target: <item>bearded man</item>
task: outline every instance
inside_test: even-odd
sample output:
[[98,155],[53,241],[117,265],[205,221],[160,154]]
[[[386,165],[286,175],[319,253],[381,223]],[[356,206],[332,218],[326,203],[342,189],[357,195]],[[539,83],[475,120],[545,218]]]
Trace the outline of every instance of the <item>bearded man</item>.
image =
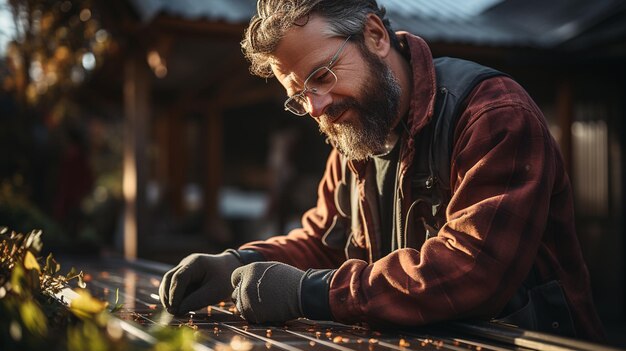
[[[159,290],[162,303],[171,313],[184,313],[232,297],[243,317],[253,322],[283,321],[301,317],[347,323],[365,322],[371,325],[419,326],[431,323],[458,319],[501,320],[527,328],[598,341],[604,335],[592,301],[588,273],[575,231],[571,187],[559,150],[538,107],[521,87],[508,76],[466,61],[448,60],[434,62],[427,44],[416,35],[394,32],[375,0],[260,0],[241,45],[251,65],[251,72],[262,77],[275,77],[286,90],[285,109],[299,116],[310,115],[333,146],[318,191],[317,205],[303,215],[301,229],[214,255],[192,254],[165,275]],[[450,151],[433,141],[440,116],[454,116],[451,123],[442,123],[444,134],[451,137]],[[442,154],[447,175],[434,179],[431,160]],[[415,186],[418,173],[432,168],[422,190]],[[442,189],[437,198],[419,195],[429,189]],[[448,100],[455,101],[451,113],[445,112]],[[479,77],[464,85],[465,77]]]

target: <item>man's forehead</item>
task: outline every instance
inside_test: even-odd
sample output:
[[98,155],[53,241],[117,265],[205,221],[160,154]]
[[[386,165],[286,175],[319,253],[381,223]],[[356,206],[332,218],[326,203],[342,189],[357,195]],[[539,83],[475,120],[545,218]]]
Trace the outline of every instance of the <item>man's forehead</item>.
[[313,69],[313,66],[324,64],[328,58],[325,54],[332,36],[328,31],[328,26],[324,19],[318,16],[311,16],[306,25],[302,26],[293,26],[286,31],[284,36],[280,41],[270,60],[270,64],[274,73],[279,80],[295,78],[293,75],[301,75],[306,73],[299,72],[299,70]]

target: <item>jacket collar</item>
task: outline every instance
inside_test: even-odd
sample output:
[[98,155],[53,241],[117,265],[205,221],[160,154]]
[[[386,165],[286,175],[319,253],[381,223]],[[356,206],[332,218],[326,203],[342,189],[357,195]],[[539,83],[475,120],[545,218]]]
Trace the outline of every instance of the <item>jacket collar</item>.
[[431,120],[434,109],[436,93],[436,86],[435,69],[430,49],[424,40],[419,37],[406,32],[398,32],[397,34],[400,41],[408,52],[404,52],[405,56],[407,53],[412,71],[412,89],[410,101],[409,113],[407,122],[412,137],[416,134]]

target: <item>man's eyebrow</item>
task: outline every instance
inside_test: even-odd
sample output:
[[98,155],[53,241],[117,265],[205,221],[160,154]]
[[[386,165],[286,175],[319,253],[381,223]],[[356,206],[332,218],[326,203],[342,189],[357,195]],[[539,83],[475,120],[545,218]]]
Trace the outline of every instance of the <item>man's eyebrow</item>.
[[[312,65],[310,66],[312,67],[304,77],[302,83],[303,85],[305,81],[305,80],[310,77],[312,73],[319,69],[328,65],[333,56],[332,57],[332,53],[329,57],[326,57],[322,59],[320,59]],[[304,88],[304,86],[301,86],[302,89],[298,90],[296,93],[301,92]],[[295,79],[291,78],[292,82],[296,83],[295,82]]]
[[[304,90],[304,83],[306,79],[310,77],[312,73],[321,68],[329,65],[335,54],[331,54],[326,57],[318,60],[315,64],[311,65],[313,67],[309,71],[304,77],[301,85],[297,82],[292,71],[288,76],[288,79],[293,86],[298,86],[299,89],[292,94],[287,91],[288,96],[293,96],[300,93]],[[336,57],[334,63],[336,63],[339,57]]]
[[293,72],[288,75],[288,79],[291,85],[299,88],[292,93],[287,91],[288,96],[293,96],[303,91],[304,89],[304,83],[307,78],[314,72],[318,69],[328,64],[329,60],[321,60],[314,65],[312,67],[308,73],[303,77],[300,83],[295,79],[295,75]]
[[330,57],[319,60],[313,65],[311,66],[313,67],[306,76],[308,78],[313,72],[322,67],[324,67],[328,65],[332,56]]

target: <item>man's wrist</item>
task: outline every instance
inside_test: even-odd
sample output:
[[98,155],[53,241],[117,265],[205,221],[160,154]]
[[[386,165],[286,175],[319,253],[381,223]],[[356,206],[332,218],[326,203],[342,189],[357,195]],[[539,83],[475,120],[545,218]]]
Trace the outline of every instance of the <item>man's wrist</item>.
[[330,282],[336,270],[334,269],[308,269],[305,273],[301,281],[300,292],[300,310],[306,318],[314,320],[333,320],[329,302],[329,292]]

